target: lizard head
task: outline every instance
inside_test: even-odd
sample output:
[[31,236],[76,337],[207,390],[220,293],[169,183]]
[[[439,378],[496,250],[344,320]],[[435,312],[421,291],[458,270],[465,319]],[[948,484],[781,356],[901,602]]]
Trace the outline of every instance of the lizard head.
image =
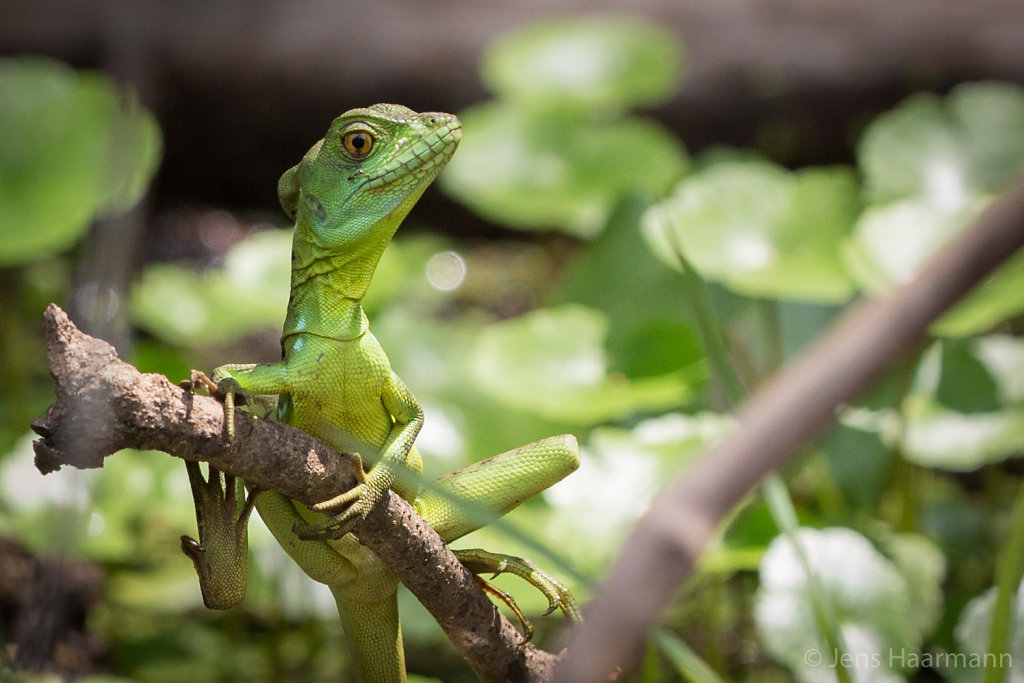
[[400,105],[378,104],[370,107],[350,110],[334,120],[324,138],[311,148],[301,163],[283,175],[278,188],[282,205],[300,228],[311,228],[313,241],[329,251],[356,250],[390,240],[401,221],[453,154],[462,135],[459,119],[451,114],[434,112],[418,113]]

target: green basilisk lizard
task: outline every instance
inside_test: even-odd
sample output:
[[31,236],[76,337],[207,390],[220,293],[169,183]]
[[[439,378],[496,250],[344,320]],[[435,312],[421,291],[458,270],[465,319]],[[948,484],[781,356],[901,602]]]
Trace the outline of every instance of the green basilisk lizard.
[[[274,491],[244,490],[244,483],[213,468],[205,480],[197,463],[188,463],[199,528],[199,542],[182,536],[182,550],[194,561],[207,607],[226,609],[240,602],[246,587],[247,520],[253,505],[282,547],[312,579],[326,584],[334,594],[359,677],[371,682],[406,680],[396,597],[397,583],[377,557],[348,532],[377,504],[389,487],[410,502],[447,543],[483,525],[480,509],[499,516],[563,478],[578,466],[578,447],[573,436],[553,437],[453,472],[421,491],[417,480],[423,464],[414,443],[424,419],[420,404],[392,369],[387,356],[370,330],[361,304],[379,260],[404,217],[454,153],[462,133],[457,117],[442,113],[416,113],[402,106],[380,104],[349,111],[334,120],[325,137],[312,146],[299,164],[285,172],[277,185],[280,203],[294,224],[290,297],[281,341],[283,360],[271,363],[222,365],[210,377],[194,370],[191,383],[224,398],[228,439],[234,436],[234,399],[278,394],[278,418],[307,432],[356,460],[362,481],[354,488],[311,509]],[[544,593],[550,606],[577,620],[580,610],[567,589],[528,561],[478,550],[460,550],[455,553],[473,573],[509,571],[526,579]],[[529,626],[508,596],[497,594],[508,602],[529,632]],[[457,502],[467,500],[472,512]]]

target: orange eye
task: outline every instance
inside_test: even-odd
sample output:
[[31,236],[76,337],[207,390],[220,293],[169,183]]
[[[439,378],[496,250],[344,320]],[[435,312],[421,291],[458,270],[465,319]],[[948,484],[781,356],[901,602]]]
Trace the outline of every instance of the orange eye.
[[372,135],[368,132],[360,130],[356,130],[344,134],[342,140],[345,150],[355,159],[361,159],[366,157],[372,149],[374,140]]

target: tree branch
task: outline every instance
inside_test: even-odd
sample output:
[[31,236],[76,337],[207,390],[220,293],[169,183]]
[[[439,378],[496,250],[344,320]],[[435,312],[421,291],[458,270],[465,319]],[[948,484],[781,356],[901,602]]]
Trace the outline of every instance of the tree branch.
[[668,603],[675,588],[685,579],[726,513],[742,500],[767,473],[779,467],[833,423],[837,409],[865,389],[905,353],[924,341],[929,325],[1024,244],[1024,183],[1018,183],[1006,196],[976,221],[973,227],[934,256],[913,280],[886,298],[862,302],[847,311],[813,347],[789,365],[747,401],[738,416],[738,426],[731,436],[704,456],[666,490],[636,526],[606,583],[584,612],[584,621],[570,642],[569,655],[556,672],[556,680],[577,683],[605,680],[616,669],[630,670],[638,660],[649,626]]
[[[304,432],[282,423],[255,419],[247,413],[236,412],[236,437],[229,444],[224,437],[224,406],[213,398],[192,393],[155,374],[144,374],[119,359],[112,345],[80,332],[62,309],[51,303],[44,315],[48,360],[55,381],[56,399],[43,417],[33,421],[32,427],[42,438],[34,441],[37,468],[45,474],[69,465],[79,468],[101,467],[105,457],[123,448],[159,450],[187,460],[204,461],[262,488],[278,491],[307,505],[328,499],[356,484],[351,462]],[[527,643],[481,591],[474,578],[429,525],[398,495],[391,495],[355,528],[358,536],[423,603],[479,677],[485,681],[540,681],[549,679],[557,656],[539,650]]]

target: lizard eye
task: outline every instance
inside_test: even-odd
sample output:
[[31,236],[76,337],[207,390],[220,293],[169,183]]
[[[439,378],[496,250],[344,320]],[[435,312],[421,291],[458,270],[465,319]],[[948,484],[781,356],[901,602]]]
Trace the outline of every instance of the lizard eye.
[[344,134],[342,140],[345,150],[355,159],[360,159],[364,158],[369,154],[373,147],[374,139],[372,135],[368,132],[360,130],[356,130]]

